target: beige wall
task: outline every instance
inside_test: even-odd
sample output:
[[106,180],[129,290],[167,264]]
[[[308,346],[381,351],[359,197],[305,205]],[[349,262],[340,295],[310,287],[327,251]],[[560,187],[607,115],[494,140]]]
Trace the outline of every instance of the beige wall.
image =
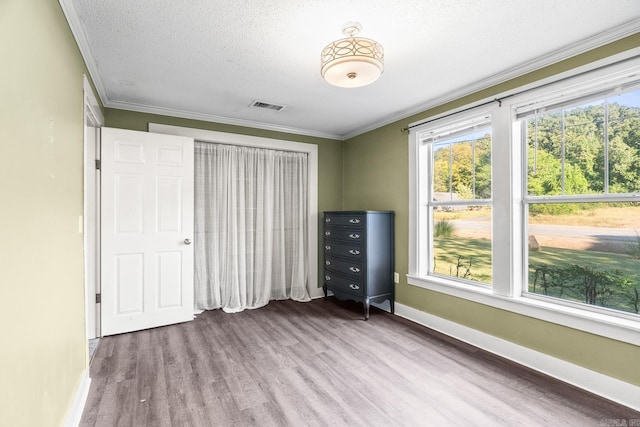
[[[342,206],[342,170],[343,142],[334,140],[256,129],[224,124],[207,122],[149,114],[133,112],[106,108],[105,113],[106,126],[133,130],[148,131],[148,123],[156,123],[247,135],[316,144],[318,148],[318,206],[319,212],[330,210],[340,210]],[[322,239],[319,238],[319,265],[323,265]],[[319,269],[319,276],[318,285],[321,286],[322,269]],[[318,226],[320,227],[321,214]]]
[[83,214],[83,83],[84,64],[58,2],[53,0],[1,0],[0,8],[0,243],[0,426],[56,426],[62,423],[87,364],[84,324],[83,238],[78,229],[79,216]]
[[396,211],[396,271],[400,273],[401,280],[396,289],[396,301],[409,306],[593,370],[630,383],[640,386],[639,347],[549,323],[408,285],[405,276],[408,269],[408,135],[400,131],[410,123],[515,88],[632,48],[640,46],[640,33],[625,39],[464,98],[416,115],[353,138],[345,142],[344,153],[344,209],[388,209]]

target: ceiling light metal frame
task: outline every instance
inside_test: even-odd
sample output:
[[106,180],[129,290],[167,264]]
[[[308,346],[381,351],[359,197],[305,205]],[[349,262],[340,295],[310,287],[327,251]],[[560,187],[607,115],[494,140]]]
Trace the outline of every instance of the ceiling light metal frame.
[[351,88],[364,86],[372,83],[378,79],[384,70],[384,50],[381,44],[370,38],[356,37],[362,27],[358,22],[351,22],[344,25],[342,32],[349,37],[334,41],[326,46],[321,53],[321,76],[329,83],[338,87]]

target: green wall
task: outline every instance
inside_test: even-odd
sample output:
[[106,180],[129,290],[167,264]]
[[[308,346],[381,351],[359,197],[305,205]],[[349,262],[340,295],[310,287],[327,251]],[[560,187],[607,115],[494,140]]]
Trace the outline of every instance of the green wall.
[[[154,123],[209,130],[300,142],[318,145],[318,212],[329,210],[342,210],[342,200],[343,142],[334,140],[252,128],[172,117],[127,111],[107,108],[105,112],[105,118],[106,126],[111,127],[142,131],[147,131],[149,123]],[[324,265],[321,237],[318,242],[319,265]],[[321,286],[322,269],[319,269],[319,276],[318,285]],[[318,226],[321,230],[321,215],[319,215]]]
[[61,426],[87,365],[87,355],[84,326],[83,237],[79,229],[79,218],[83,213],[83,76],[85,66],[58,2],[53,0],[1,0],[0,5],[0,224],[0,319],[2,348],[0,352],[0,426]]
[[396,271],[400,273],[401,281],[396,287],[396,301],[400,303],[558,358],[636,385],[640,387],[640,370],[637,365],[640,358],[640,347],[583,332],[420,288],[408,285],[405,276],[408,270],[408,207],[409,203],[408,184],[408,135],[400,131],[411,123],[497,94],[630,49],[640,46],[640,33],[605,46],[496,86],[396,122],[345,141],[344,152],[344,209],[387,209],[396,211]]

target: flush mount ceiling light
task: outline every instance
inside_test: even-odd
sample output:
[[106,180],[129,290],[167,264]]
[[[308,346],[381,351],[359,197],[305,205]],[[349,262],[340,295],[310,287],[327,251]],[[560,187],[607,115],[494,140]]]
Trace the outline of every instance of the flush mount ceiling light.
[[377,42],[373,40],[356,36],[360,31],[362,27],[357,21],[345,24],[342,30],[347,37],[333,42],[326,46],[321,53],[321,74],[326,81],[333,85],[348,88],[360,87],[372,83],[383,73],[384,55],[383,47]]

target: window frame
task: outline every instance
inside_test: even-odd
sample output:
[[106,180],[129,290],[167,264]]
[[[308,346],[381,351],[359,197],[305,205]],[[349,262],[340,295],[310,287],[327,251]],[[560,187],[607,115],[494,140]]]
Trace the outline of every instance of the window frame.
[[[420,168],[420,186],[424,205],[421,210],[422,219],[426,217],[426,224],[424,228],[427,232],[428,237],[422,246],[421,254],[427,254],[418,257],[418,269],[423,275],[447,282],[451,281],[474,287],[491,288],[493,284],[473,280],[457,278],[440,273],[432,272],[433,264],[433,257],[431,253],[434,243],[434,225],[433,215],[436,208],[442,206],[462,206],[470,204],[481,206],[489,206],[493,209],[493,199],[480,199],[437,201],[433,198],[434,190],[434,146],[440,142],[446,142],[452,138],[469,134],[476,124],[481,123],[483,128],[492,129],[492,106],[460,114],[454,117],[437,120],[421,128],[415,135],[420,153],[422,164],[427,166]],[[493,150],[493,135],[491,149]],[[450,147],[455,142],[449,142]],[[493,155],[492,160],[492,170],[493,168]]]
[[[564,94],[570,96],[616,85],[632,74],[640,74],[640,47],[624,53],[526,85],[430,118],[426,124],[411,124],[409,135],[409,268],[407,279],[408,284],[493,307],[640,346],[640,318],[636,315],[610,312],[596,307],[586,307],[567,301],[553,301],[548,297],[525,292],[528,254],[526,234],[527,225],[525,199],[527,195],[524,162],[526,152],[520,123],[516,117],[520,111],[545,99]],[[459,280],[425,274],[424,259],[428,259],[428,242],[430,238],[425,209],[426,188],[425,151],[421,149],[420,134],[435,123],[444,124],[467,113],[476,115],[482,112],[490,112],[492,119],[492,193],[493,201],[492,236],[493,288],[467,284]],[[579,196],[581,201],[592,197]],[[499,98],[500,102],[486,103]],[[495,232],[498,223],[501,231]]]
[[[562,204],[595,203],[628,202],[640,202],[640,193],[610,193],[609,188],[609,169],[610,165],[608,159],[609,154],[608,133],[610,129],[606,128],[603,137],[604,162],[605,168],[603,175],[603,191],[599,193],[588,193],[580,194],[566,193],[564,169],[566,160],[564,154],[565,150],[563,137],[562,155],[561,159],[562,167],[562,193],[551,195],[536,195],[528,193],[528,173],[526,169],[528,164],[528,155],[526,142],[523,142],[522,158],[523,172],[522,176],[523,200],[523,221],[524,231],[523,236],[529,236],[529,206],[536,204]],[[601,307],[597,305],[587,305],[576,301],[534,293],[529,291],[528,269],[526,267],[523,276],[522,293],[523,297],[538,299],[542,301],[552,299],[554,304],[559,304],[618,317],[626,317],[640,321],[638,315],[618,310]],[[571,102],[565,102],[567,108],[577,107],[586,100],[603,101],[605,115],[607,114],[606,101],[613,91],[609,90],[590,95],[586,95],[578,99],[572,99]],[[517,125],[521,134],[521,140],[525,141],[527,128],[527,120],[535,115],[529,115],[521,118],[516,116]],[[528,245],[524,245],[524,267],[529,265],[529,250]],[[564,133],[565,121],[564,109],[550,111],[562,111],[562,129]],[[638,85],[634,85],[631,89],[638,91]]]

